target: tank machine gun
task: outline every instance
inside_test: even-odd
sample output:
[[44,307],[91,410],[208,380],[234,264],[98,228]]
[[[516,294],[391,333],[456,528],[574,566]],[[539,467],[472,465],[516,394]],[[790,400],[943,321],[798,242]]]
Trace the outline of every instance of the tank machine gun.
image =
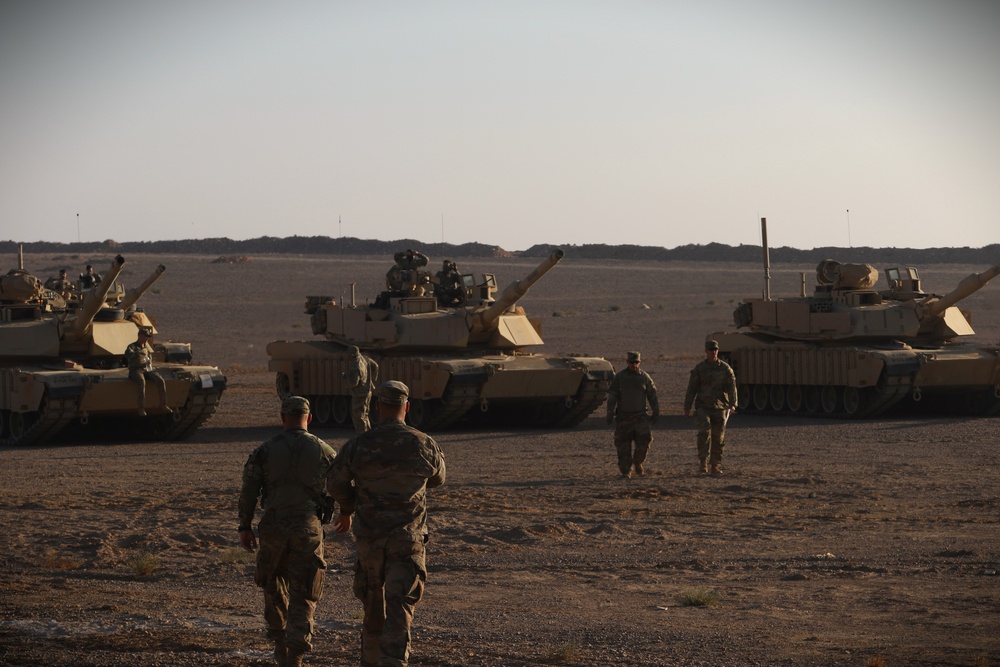
[[[748,332],[717,332],[709,335],[720,343],[720,353],[736,371],[741,409],[754,413],[805,413],[854,418],[873,417],[903,402],[923,402],[922,410],[966,414],[994,414],[1000,411],[1000,347],[959,340],[975,335],[967,316],[956,305],[1000,274],[1000,265],[967,277],[944,296],[924,293],[916,267],[887,268],[888,290],[876,290],[878,271],[869,265],[845,265],[826,259],[817,266],[817,284],[812,296],[771,299],[766,288],[764,297],[747,299],[734,310],[735,326]],[[764,235],[766,251],[766,222],[762,220]]]
[[[486,273],[477,285],[472,274],[462,275],[464,294],[461,305],[443,307],[434,294],[384,290],[371,305],[342,304],[327,296],[311,296],[306,298],[306,313],[310,315],[313,333],[324,337],[325,341],[276,341],[268,344],[269,370],[276,372],[278,394],[304,394],[314,402],[319,423],[349,424],[350,391],[340,378],[346,367],[348,346],[356,345],[380,365],[380,380],[399,379],[411,387],[409,421],[423,429],[443,428],[476,412],[506,414],[510,421],[567,428],[581,421],[602,403],[613,372],[611,364],[603,358],[563,357],[525,352],[524,348],[543,344],[540,321],[530,319],[518,302],[565,254],[557,248],[525,277],[512,282],[496,299],[496,276]],[[426,284],[418,275],[415,284]]]
[[161,265],[141,287],[119,302],[124,290],[116,281],[126,265],[120,254],[112,261],[103,281],[81,295],[80,301],[68,304],[48,290],[40,290],[36,296],[12,302],[0,301],[0,444],[14,445],[41,444],[75,424],[82,426],[114,420],[116,433],[177,440],[191,435],[214,411],[227,381],[217,368],[177,363],[191,359],[190,345],[183,343],[155,343],[154,348],[155,369],[167,383],[167,412],[154,406],[146,406],[147,417],[139,417],[135,387],[121,361],[126,347],[135,340],[140,326],[155,332],[155,325],[135,303],[164,270]]

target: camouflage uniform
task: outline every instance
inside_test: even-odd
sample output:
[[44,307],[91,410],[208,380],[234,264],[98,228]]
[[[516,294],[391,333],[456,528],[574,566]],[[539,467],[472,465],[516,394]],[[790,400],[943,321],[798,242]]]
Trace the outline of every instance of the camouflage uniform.
[[354,592],[364,605],[364,617],[361,636],[363,665],[406,666],[409,657],[410,631],[415,606],[422,597],[426,580],[425,544],[427,537],[426,491],[445,483],[446,471],[444,457],[435,441],[429,436],[397,420],[390,420],[348,441],[341,449],[328,483],[328,490],[341,506],[342,515],[354,514],[353,531],[357,541],[357,557]]
[[369,407],[373,389],[376,385],[379,372],[379,366],[374,360],[362,354],[356,346],[351,346],[350,351],[354,356],[352,360],[348,362],[348,368],[346,372],[346,380],[351,389],[352,399],[352,418],[356,433],[363,433],[370,430]]
[[317,601],[322,598],[325,565],[323,544],[323,532],[318,513],[317,498],[322,497],[327,476],[334,463],[336,452],[322,440],[301,428],[291,428],[266,441],[252,452],[243,470],[239,508],[240,530],[249,530],[259,497],[264,514],[258,525],[260,547],[257,556],[255,583],[263,589],[268,638],[291,651],[305,652],[312,649],[313,617]]
[[725,442],[725,430],[727,418],[731,408],[735,408],[737,403],[737,392],[734,372],[726,362],[719,360],[713,362],[704,359],[691,372],[684,402],[685,413],[689,413],[693,404],[696,409],[695,420],[698,430],[697,441],[698,455],[703,464],[707,461],[713,466],[718,466],[722,459]]
[[[650,424],[658,419],[659,409],[655,384],[648,374],[637,367],[623,369],[612,379],[607,395],[607,420],[609,424],[616,420],[614,443],[617,450],[618,466],[623,476],[630,476],[634,464],[637,473],[642,474],[643,470],[642,465],[646,458],[652,439]],[[629,359],[638,361],[639,357],[638,353],[629,353]],[[647,416],[646,409],[647,402],[650,406],[651,414]]]
[[417,251],[408,250],[396,252],[394,256],[395,265],[387,272],[387,288],[392,291],[408,292],[416,289],[420,281],[420,269],[428,264],[430,258]]
[[156,384],[161,398],[162,407],[167,408],[166,384],[162,377],[152,369],[152,357],[153,351],[147,342],[136,341],[128,345],[125,351],[124,358],[128,368],[128,378],[136,383],[139,413],[145,414],[145,404],[146,380],[150,380]]

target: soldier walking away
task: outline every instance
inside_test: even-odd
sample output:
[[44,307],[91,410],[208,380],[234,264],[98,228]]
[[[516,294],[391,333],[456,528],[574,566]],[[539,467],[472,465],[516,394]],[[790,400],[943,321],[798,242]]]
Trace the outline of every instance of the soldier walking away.
[[382,419],[377,427],[350,440],[339,451],[327,489],[341,507],[335,526],[341,533],[353,528],[357,544],[357,559],[353,592],[363,602],[364,614],[361,635],[361,664],[370,667],[405,667],[410,654],[410,630],[416,605],[422,597],[426,581],[427,489],[443,485],[446,477],[445,459],[436,442],[428,435],[403,423],[409,409],[407,385],[397,381],[388,381],[379,386],[377,408]]
[[737,392],[734,372],[728,364],[718,358],[719,346],[715,340],[707,340],[705,344],[706,359],[695,366],[691,373],[684,401],[684,415],[690,417],[692,406],[696,407],[697,444],[700,471],[717,476],[722,474],[721,464],[725,442],[726,419],[736,410]]
[[[639,352],[627,352],[627,367],[615,375],[611,382],[607,396],[607,424],[615,422],[614,443],[617,450],[618,466],[622,477],[631,478],[633,466],[636,474],[642,476],[645,471],[643,466],[652,440],[651,424],[655,424],[659,416],[658,400],[655,384],[650,376],[640,368],[641,356]],[[652,413],[647,415],[646,408],[647,402]]]
[[352,418],[356,433],[360,434],[370,430],[369,410],[370,400],[378,379],[379,366],[373,359],[362,354],[357,346],[350,346],[349,353],[354,356],[348,363],[348,368],[344,375],[352,395]]
[[300,667],[303,663],[303,655],[311,649],[316,603],[322,598],[325,569],[322,523],[331,521],[334,503],[323,491],[336,456],[334,449],[307,430],[312,418],[308,399],[292,395],[282,401],[280,417],[284,431],[260,445],[251,453],[243,469],[239,504],[239,544],[249,552],[258,551],[258,539],[251,527],[259,498],[264,513],[258,524],[259,546],[256,562],[255,584],[263,589],[268,639],[273,642],[276,664],[280,667]]
[[146,380],[150,380],[156,384],[161,401],[161,409],[172,412],[167,403],[166,384],[164,380],[152,367],[152,357],[153,351],[148,342],[152,331],[147,327],[140,327],[137,336],[137,340],[127,346],[124,355],[124,359],[128,369],[128,378],[137,384],[138,412],[140,416],[146,416],[145,407]]
[[96,286],[101,283],[102,279],[101,275],[95,272],[92,265],[86,265],[84,273],[80,274],[78,279],[82,289],[89,289]]

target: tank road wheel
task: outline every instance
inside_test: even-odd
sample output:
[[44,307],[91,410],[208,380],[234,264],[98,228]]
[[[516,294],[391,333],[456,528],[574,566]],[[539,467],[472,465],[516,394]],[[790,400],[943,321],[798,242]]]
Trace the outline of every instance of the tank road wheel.
[[753,387],[753,404],[756,411],[763,412],[767,410],[769,403],[769,391],[767,385],[760,384]]
[[325,426],[330,423],[332,411],[330,397],[326,395],[314,397],[313,402],[314,403],[313,410],[315,419],[319,425]]
[[409,399],[410,407],[406,415],[406,422],[415,428],[422,430],[428,428],[428,425],[432,425],[434,417],[437,411],[436,400]]
[[818,414],[821,409],[821,388],[814,386],[805,387],[804,402],[806,410],[809,414]]
[[751,402],[751,398],[750,387],[744,383],[737,386],[737,406],[740,411],[746,411],[750,408]]
[[778,412],[782,411],[785,405],[785,389],[783,385],[772,385],[769,390],[769,400],[770,406],[774,411]]
[[840,407],[840,393],[837,387],[827,385],[823,387],[821,391],[821,405],[823,410],[826,415],[832,415],[836,413]]
[[790,411],[794,413],[800,412],[803,406],[803,394],[802,387],[797,385],[791,385],[787,387],[785,395],[787,406]]
[[861,411],[863,402],[862,397],[862,392],[857,387],[845,386],[843,390],[843,406],[845,414],[849,417],[856,417]]
[[12,439],[16,443],[23,439],[33,420],[30,416],[36,413],[31,413],[9,412],[8,428]]
[[283,400],[285,398],[291,396],[290,382],[288,376],[284,373],[279,372],[276,376],[276,392],[279,398]]
[[353,425],[351,413],[351,398],[343,396],[333,396],[331,403],[331,414],[333,423],[337,426]]

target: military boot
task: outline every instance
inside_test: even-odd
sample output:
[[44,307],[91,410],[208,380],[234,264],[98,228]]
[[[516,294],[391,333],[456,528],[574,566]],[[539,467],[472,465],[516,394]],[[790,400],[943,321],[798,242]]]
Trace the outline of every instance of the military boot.
[[304,653],[301,649],[293,648],[288,648],[287,653],[286,660],[284,664],[285,667],[303,667],[303,659]]
[[286,648],[282,638],[274,639],[274,651],[273,653],[276,665],[279,667],[286,667]]
[[711,476],[720,476],[724,473],[721,469],[719,464],[713,464],[711,467]]
[[709,464],[707,459],[701,459],[699,466],[699,471],[703,473],[709,473]]
[[642,464],[640,463],[635,463],[634,466],[636,475],[640,477],[644,475],[644,468]]

